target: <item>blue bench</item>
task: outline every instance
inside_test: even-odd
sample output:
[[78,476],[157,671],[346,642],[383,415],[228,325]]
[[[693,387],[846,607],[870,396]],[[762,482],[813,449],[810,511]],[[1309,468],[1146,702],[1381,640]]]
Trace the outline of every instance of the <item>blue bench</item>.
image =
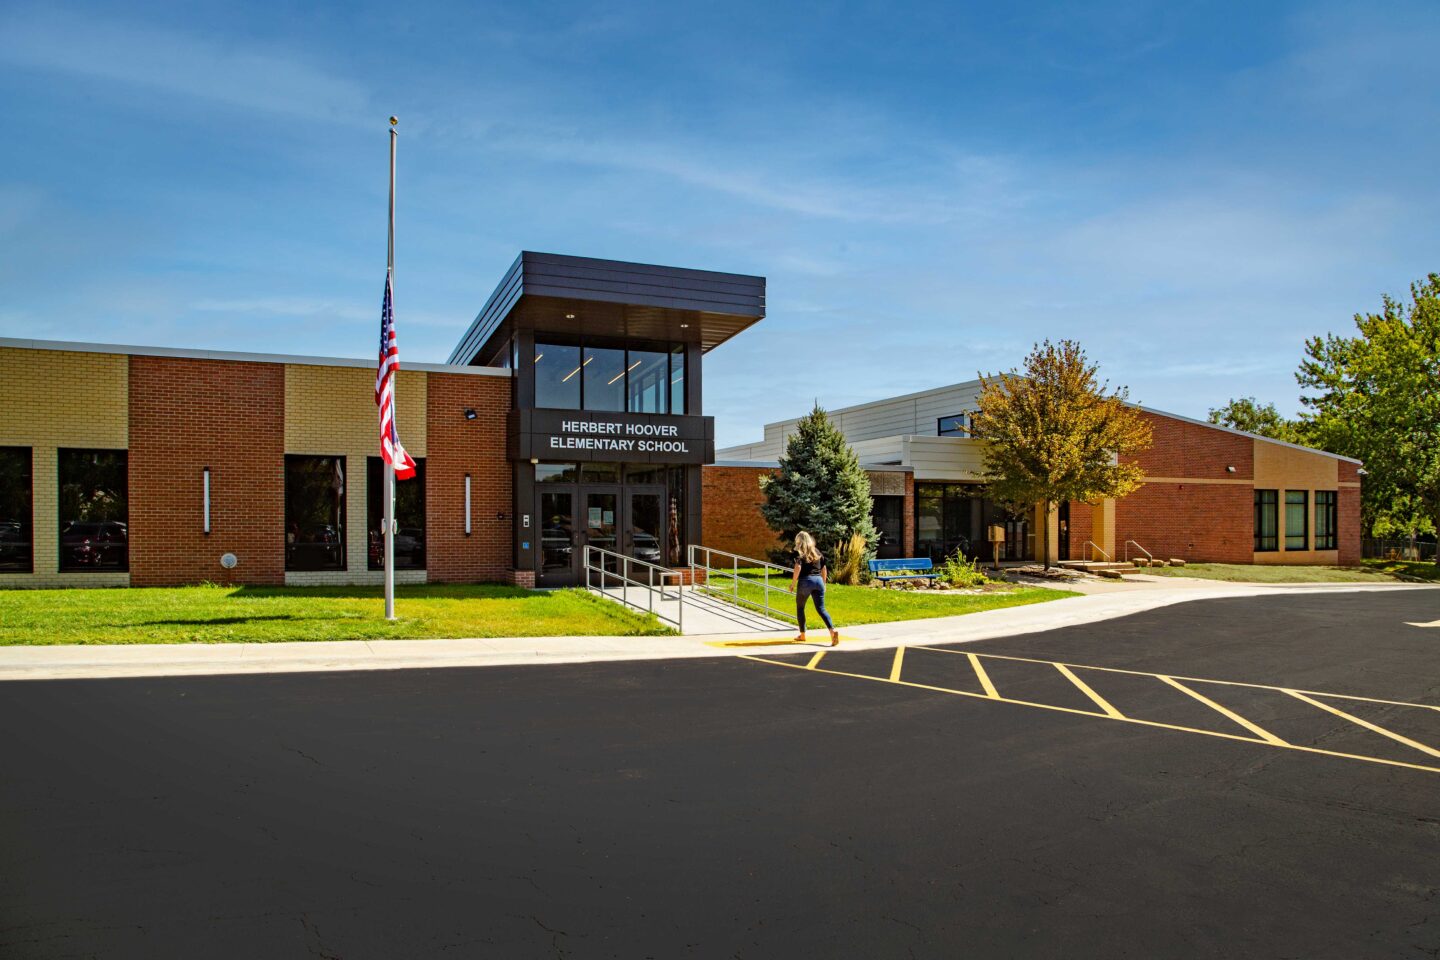
[[870,560],[868,564],[872,578],[883,582],[896,579],[934,579],[937,575],[933,570],[933,561],[929,558]]

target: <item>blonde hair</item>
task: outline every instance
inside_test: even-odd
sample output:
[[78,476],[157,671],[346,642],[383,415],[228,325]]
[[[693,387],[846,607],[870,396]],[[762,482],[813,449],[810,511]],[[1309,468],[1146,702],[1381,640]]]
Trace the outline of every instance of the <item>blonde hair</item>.
[[795,538],[795,546],[797,554],[804,562],[815,563],[821,559],[821,554],[812,535],[805,531],[800,531]]

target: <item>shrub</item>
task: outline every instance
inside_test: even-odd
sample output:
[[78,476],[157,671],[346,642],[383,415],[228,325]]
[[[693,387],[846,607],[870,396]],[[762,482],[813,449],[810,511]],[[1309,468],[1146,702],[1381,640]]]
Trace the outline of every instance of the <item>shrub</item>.
[[854,586],[860,583],[861,572],[865,567],[867,539],[859,533],[854,533],[848,539],[837,542],[833,551],[835,559],[831,573],[831,580],[837,584]]
[[958,551],[943,561],[936,570],[938,581],[950,587],[957,588],[977,587],[992,582],[980,568],[978,561],[965,558],[962,552]]

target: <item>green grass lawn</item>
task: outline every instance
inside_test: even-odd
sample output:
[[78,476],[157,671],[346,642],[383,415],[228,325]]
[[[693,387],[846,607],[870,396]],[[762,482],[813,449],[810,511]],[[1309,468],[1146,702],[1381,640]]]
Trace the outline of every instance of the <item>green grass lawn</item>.
[[1429,561],[1381,560],[1363,560],[1363,564],[1366,569],[1377,571],[1398,579],[1408,579],[1432,582],[1440,582],[1440,565]]
[[0,590],[0,645],[254,642],[583,635],[662,635],[672,632],[657,619],[633,613],[616,603],[576,590],[537,592],[504,585],[424,585],[396,587],[396,621],[384,621],[381,587],[307,587],[275,588],[205,586],[174,588]]
[[1145,568],[1142,573],[1181,578],[1199,578],[1224,581],[1262,583],[1394,583],[1397,578],[1384,571],[1369,567],[1346,567],[1293,565],[1193,563],[1182,567]]
[[[838,628],[873,623],[936,618],[1049,601],[1078,595],[1074,592],[1038,587],[1001,586],[980,594],[948,594],[857,586],[827,584],[826,605]],[[765,591],[761,586],[741,579],[740,597],[763,604]],[[727,576],[711,572],[711,585],[726,591],[732,589],[733,581]],[[771,602],[793,611],[793,599],[772,593]],[[771,577],[771,586],[790,588],[790,576]],[[807,627],[822,626],[811,605],[807,613]],[[741,575],[764,579],[760,571],[742,571]]]

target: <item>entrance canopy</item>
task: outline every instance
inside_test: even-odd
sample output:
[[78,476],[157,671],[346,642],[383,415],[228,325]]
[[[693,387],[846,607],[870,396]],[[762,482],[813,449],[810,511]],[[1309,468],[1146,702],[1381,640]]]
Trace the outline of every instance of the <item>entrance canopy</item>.
[[697,344],[705,353],[751,326],[765,316],[765,281],[764,277],[522,251],[446,362],[459,365],[489,365],[517,331],[528,329],[576,336],[657,340]]

